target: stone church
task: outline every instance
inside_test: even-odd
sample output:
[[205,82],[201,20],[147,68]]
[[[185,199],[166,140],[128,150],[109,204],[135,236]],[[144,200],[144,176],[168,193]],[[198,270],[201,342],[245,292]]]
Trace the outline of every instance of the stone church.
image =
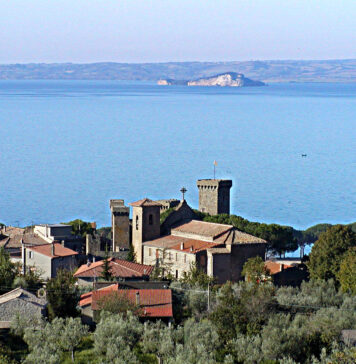
[[[114,252],[124,248],[128,249],[130,242],[134,249],[137,263],[161,266],[168,274],[168,270],[175,278],[181,278],[185,272],[189,271],[192,264],[196,265],[210,276],[214,276],[220,284],[228,280],[235,281],[241,279],[241,272],[244,264],[250,257],[261,256],[264,260],[266,248],[266,241],[240,231],[230,225],[198,221],[195,213],[185,200],[183,191],[183,201],[173,200],[165,200],[153,201],[147,198],[129,204],[132,208],[131,234],[130,235],[129,207],[124,206],[124,200],[111,200],[110,204],[112,215],[113,244],[112,248]],[[199,192],[199,211],[214,215],[223,213],[230,214],[230,189],[232,185],[232,180],[203,179],[196,182]],[[161,222],[161,214],[167,211],[171,212]]]

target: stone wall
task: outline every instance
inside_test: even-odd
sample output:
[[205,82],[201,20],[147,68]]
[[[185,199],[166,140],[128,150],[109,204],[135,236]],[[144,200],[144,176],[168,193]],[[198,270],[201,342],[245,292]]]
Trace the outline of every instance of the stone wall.
[[232,180],[227,180],[206,179],[197,181],[197,186],[199,190],[199,211],[212,215],[223,214],[221,213],[230,214],[230,189],[232,185]]
[[184,252],[173,249],[165,249],[143,245],[144,253],[144,260],[143,264],[151,265],[153,266],[157,265],[165,269],[166,272],[170,271],[170,272],[174,277],[181,278],[184,272],[189,272],[192,264],[194,264],[197,260],[196,254]]

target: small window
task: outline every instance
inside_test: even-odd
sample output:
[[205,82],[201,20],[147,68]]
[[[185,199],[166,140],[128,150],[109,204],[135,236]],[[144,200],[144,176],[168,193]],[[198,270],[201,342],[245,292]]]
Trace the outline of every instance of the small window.
[[153,216],[151,213],[149,216],[149,225],[153,225]]
[[184,253],[184,263],[186,263],[186,255]]
[[171,252],[169,252],[168,255],[168,259],[171,260],[172,259],[171,254]]
[[149,256],[153,255],[152,254],[152,250],[153,249],[149,248]]
[[139,218],[137,214],[136,216],[136,230],[138,230],[139,222]]
[[178,270],[176,270],[175,273],[175,278],[178,279]]
[[29,258],[32,259],[33,259],[33,253],[31,250],[29,253]]
[[178,254],[176,252],[175,257],[175,261],[178,261]]

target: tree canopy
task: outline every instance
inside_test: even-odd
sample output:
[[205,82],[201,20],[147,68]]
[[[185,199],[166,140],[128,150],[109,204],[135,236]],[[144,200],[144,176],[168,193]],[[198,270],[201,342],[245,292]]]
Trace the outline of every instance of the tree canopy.
[[312,248],[307,265],[310,273],[311,278],[328,280],[326,279],[335,278],[340,270],[340,266],[346,252],[351,248],[356,246],[356,233],[353,232],[349,226],[340,225],[336,225],[331,227],[325,232],[321,234],[319,238],[315,243]]
[[76,280],[73,276],[71,272],[64,270],[58,270],[56,277],[49,280],[46,286],[46,295],[48,303],[48,310],[49,318],[53,319],[56,317],[74,317],[78,315],[77,306],[79,299],[79,292],[78,288],[75,284]]
[[341,286],[341,289],[345,292],[349,292],[356,295],[356,248],[350,248],[347,252],[342,260],[340,265],[340,269],[337,275],[339,281]]

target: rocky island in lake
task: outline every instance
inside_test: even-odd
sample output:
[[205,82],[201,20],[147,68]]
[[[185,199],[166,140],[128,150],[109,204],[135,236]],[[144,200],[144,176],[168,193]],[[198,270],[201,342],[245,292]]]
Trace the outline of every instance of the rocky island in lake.
[[198,86],[209,86],[232,87],[236,87],[259,86],[265,86],[266,84],[261,81],[252,80],[248,78],[246,78],[243,74],[234,72],[227,72],[220,74],[216,75],[197,79],[188,81],[182,80],[166,79],[162,79],[158,81],[158,85],[175,85]]

